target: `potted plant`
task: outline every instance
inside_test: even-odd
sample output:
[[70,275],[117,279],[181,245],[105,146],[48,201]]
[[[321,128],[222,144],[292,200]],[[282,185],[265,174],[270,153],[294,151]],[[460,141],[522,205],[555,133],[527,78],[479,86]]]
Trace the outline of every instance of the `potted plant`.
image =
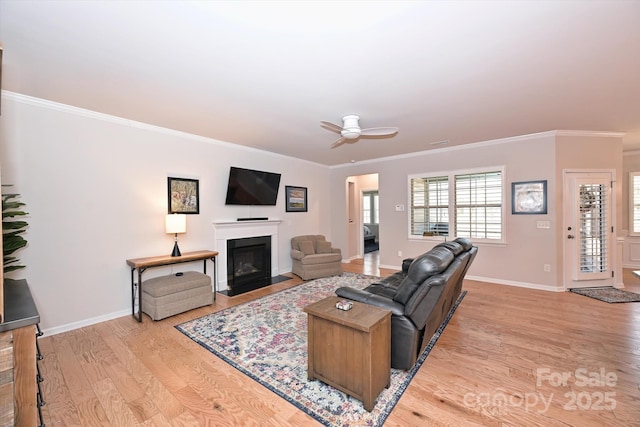
[[22,210],[24,203],[17,200],[20,196],[19,194],[2,194],[2,211],[3,269],[4,273],[24,268],[24,265],[19,265],[19,259],[11,254],[26,246],[27,242],[21,235],[29,224],[23,220],[17,220],[14,218],[24,216],[28,214]]

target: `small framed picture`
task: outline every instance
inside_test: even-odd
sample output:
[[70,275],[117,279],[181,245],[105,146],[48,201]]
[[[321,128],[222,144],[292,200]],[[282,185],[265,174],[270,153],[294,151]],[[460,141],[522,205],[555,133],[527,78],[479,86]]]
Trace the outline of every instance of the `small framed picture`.
[[541,180],[539,181],[513,182],[512,185],[512,214],[547,214],[547,180]]
[[168,177],[168,213],[171,214],[175,213],[188,214],[199,214],[199,181],[196,179],[192,179]]
[[286,208],[286,212],[307,212],[307,187],[285,186]]

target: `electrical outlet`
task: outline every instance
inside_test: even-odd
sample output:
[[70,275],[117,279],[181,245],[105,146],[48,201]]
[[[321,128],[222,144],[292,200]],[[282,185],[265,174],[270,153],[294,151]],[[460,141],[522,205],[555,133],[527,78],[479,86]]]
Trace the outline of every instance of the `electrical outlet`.
[[551,267],[550,264],[544,264],[544,272],[549,272],[551,271]]
[[398,253],[397,251],[398,257],[402,257],[402,251],[398,251]]

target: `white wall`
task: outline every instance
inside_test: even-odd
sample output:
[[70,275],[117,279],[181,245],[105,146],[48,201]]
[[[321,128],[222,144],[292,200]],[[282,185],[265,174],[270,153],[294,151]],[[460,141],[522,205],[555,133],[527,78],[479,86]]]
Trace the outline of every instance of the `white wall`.
[[[564,132],[546,132],[537,134],[429,151],[398,157],[335,167],[331,171],[331,188],[336,192],[343,188],[346,177],[371,173],[379,173],[380,215],[380,265],[398,269],[403,258],[417,255],[429,249],[438,242],[427,238],[408,238],[408,218],[409,213],[408,175],[493,167],[505,167],[506,187],[504,203],[506,244],[480,244],[478,255],[469,272],[469,277],[501,283],[555,291],[562,289],[563,258],[559,248],[563,234],[559,228],[561,220],[562,181],[558,182],[557,139]],[[511,215],[511,182],[548,180],[548,215]],[[596,138],[587,157],[576,156],[570,167],[599,168],[621,169],[621,137]],[[343,199],[335,199],[331,215],[334,242],[339,246],[344,244],[340,237],[346,236]],[[589,131],[562,137],[563,146],[571,143],[584,146],[591,137]],[[539,220],[550,221],[550,229],[536,228]],[[405,209],[402,213],[394,210],[397,204],[405,205]],[[551,266],[551,272],[544,272],[545,263]]]
[[[556,197],[559,206],[562,202],[562,184],[564,171],[579,171],[583,170],[612,172],[613,179],[612,188],[613,205],[612,210],[612,226],[614,226],[612,246],[609,253],[615,276],[615,286],[623,287],[622,260],[622,254],[617,253],[624,247],[623,227],[623,200],[621,180],[623,173],[623,153],[622,134],[618,134],[602,132],[594,132],[589,136],[567,131],[560,134],[556,140],[556,177],[558,181],[558,190]],[[560,213],[557,225],[558,238],[557,243],[557,252],[560,257],[565,249],[567,231],[562,223],[562,217]],[[559,283],[564,280],[562,276],[558,276]],[[557,209],[561,211],[561,206]]]
[[[158,128],[9,93],[3,92],[0,134],[3,184],[14,184],[12,191],[20,193],[29,213],[28,246],[17,254],[27,267],[7,277],[27,278],[41,317],[41,327],[51,334],[112,318],[130,314],[130,270],[125,261],[130,258],[170,254],[174,237],[164,233],[164,217],[167,211],[167,176],[198,178],[200,187],[200,214],[187,216],[187,233],[179,237],[181,252],[207,249],[216,250],[212,222],[250,216],[263,216],[281,220],[278,243],[280,272],[291,272],[290,237],[299,234],[325,234],[331,240],[329,210],[329,169],[325,166],[222,142]],[[282,173],[277,206],[255,207],[233,207],[224,205],[229,165]],[[284,185],[308,186],[308,213],[286,213],[284,205]],[[144,279],[171,272],[171,268],[147,270]],[[201,269],[202,263],[175,265],[172,270]]]

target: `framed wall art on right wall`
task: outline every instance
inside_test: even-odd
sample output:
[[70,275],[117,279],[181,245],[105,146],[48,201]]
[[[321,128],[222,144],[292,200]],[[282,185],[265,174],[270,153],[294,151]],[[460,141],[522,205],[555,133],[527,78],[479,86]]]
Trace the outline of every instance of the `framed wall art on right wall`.
[[540,180],[536,181],[514,182],[512,184],[512,214],[547,214],[547,180]]

